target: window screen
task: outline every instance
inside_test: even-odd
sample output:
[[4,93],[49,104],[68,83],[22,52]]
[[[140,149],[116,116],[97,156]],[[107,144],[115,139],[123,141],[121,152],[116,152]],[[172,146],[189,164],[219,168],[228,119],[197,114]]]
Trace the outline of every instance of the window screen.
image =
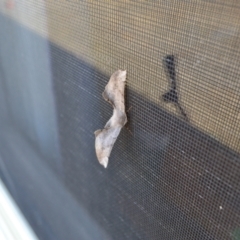
[[[0,3],[0,176],[39,238],[44,240],[61,239],[81,240],[139,239],[240,240],[240,88],[239,72],[240,42],[240,2],[233,0],[161,0],[157,1],[143,0],[67,0],[39,0],[35,1],[5,0]],[[112,114],[112,107],[101,97],[110,75],[118,69],[127,69],[127,80],[125,95],[128,123],[122,130],[113,148],[106,170],[97,161],[94,145],[95,140],[94,131],[103,127]]]

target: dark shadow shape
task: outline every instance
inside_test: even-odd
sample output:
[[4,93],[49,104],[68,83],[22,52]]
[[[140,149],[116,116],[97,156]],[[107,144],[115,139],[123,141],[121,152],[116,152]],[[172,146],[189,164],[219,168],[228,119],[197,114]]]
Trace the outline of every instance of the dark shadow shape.
[[173,55],[166,55],[163,59],[163,64],[165,68],[165,71],[169,81],[169,91],[162,95],[162,98],[164,102],[169,103],[173,103],[176,107],[176,108],[180,113],[183,118],[187,121],[189,121],[189,119],[186,113],[182,107],[179,101],[178,93],[177,89],[176,76],[176,69],[175,71],[176,65],[176,57]]

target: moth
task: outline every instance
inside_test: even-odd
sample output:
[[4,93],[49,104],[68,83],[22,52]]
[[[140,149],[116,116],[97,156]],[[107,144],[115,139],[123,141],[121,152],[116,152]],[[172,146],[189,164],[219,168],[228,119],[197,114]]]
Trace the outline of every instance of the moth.
[[111,104],[113,108],[113,115],[105,125],[103,129],[96,130],[94,133],[95,135],[95,148],[97,157],[100,164],[107,168],[108,163],[111,152],[115,142],[122,128],[127,122],[127,117],[125,111],[125,103],[124,94],[126,79],[126,74],[127,74],[126,70],[118,70],[112,74],[108,83],[105,88],[104,92],[102,94],[103,98]]

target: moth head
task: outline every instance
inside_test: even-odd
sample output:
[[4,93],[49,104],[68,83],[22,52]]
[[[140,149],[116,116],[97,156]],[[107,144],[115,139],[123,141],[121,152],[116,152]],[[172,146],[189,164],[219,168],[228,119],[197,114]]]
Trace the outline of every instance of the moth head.
[[103,157],[105,158],[99,159],[99,163],[105,167],[103,168],[107,168],[109,158],[107,157]]

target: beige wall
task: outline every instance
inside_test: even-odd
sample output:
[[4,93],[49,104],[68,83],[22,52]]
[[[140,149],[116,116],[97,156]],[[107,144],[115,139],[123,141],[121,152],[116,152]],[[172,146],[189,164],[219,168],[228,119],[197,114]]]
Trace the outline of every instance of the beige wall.
[[239,78],[240,64],[239,58],[240,54],[239,46],[240,42],[239,30],[240,16],[240,2],[235,0],[226,1],[220,0],[191,0],[131,1],[118,0],[114,1],[56,0],[16,1],[13,9],[6,9],[4,1],[0,3],[1,11],[26,25],[43,36],[50,38],[51,40],[80,58],[92,64],[105,73],[109,75],[116,69],[123,68],[128,70],[128,87],[136,91],[174,114],[179,115],[173,106],[164,104],[159,98],[168,88],[168,84],[162,64],[162,58],[167,54],[176,54],[178,58],[178,76],[181,101],[190,118],[190,123],[236,151],[240,152],[240,82]]

